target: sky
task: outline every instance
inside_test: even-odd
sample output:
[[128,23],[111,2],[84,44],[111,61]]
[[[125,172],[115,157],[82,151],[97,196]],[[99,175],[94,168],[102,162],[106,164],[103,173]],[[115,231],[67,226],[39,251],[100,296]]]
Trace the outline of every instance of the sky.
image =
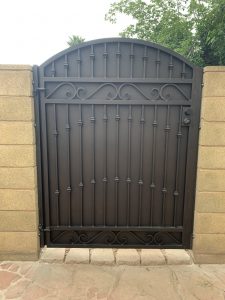
[[74,35],[82,36],[86,41],[99,38],[110,37],[117,37],[122,30],[132,22],[131,18],[124,16],[119,16],[117,24],[111,24],[103,19],[111,4],[115,0],[0,0],[0,10],[1,14],[0,21],[0,35],[1,39],[0,50],[0,64],[22,64],[39,65],[52,56],[68,47],[67,42],[69,36]]

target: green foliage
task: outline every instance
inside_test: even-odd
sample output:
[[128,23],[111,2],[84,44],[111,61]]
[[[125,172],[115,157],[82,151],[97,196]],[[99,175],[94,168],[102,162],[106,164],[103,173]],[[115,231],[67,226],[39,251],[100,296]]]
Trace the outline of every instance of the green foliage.
[[225,64],[225,0],[150,0],[146,1],[140,0],[121,0],[111,4],[110,8],[105,19],[115,24],[118,14],[124,14],[133,17],[135,23],[128,26],[120,35],[124,37],[134,37],[158,43],[172,49],[177,52],[186,57],[194,63],[201,66],[210,65],[218,65]]
[[207,18],[198,24],[197,28],[197,32],[200,43],[200,46],[202,50],[202,57],[206,65],[221,65],[225,64],[225,0],[213,0],[213,5],[211,9],[207,13]]
[[85,41],[85,39],[80,36],[76,35],[73,35],[69,37],[69,41],[67,41],[67,44],[71,47],[79,44]]

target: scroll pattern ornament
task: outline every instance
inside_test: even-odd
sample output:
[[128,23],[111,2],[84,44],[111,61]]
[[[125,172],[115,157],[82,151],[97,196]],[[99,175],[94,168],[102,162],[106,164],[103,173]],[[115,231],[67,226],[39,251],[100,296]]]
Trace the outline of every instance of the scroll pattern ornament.
[[60,92],[61,98],[69,100],[77,99],[82,100],[94,99],[95,95],[99,92],[103,90],[108,88],[108,93],[104,100],[133,100],[131,93],[125,91],[128,88],[130,88],[141,96],[144,100],[155,101],[162,100],[166,102],[171,99],[171,94],[165,91],[168,87],[173,88],[186,100],[190,100],[189,98],[181,88],[175,84],[168,84],[170,83],[165,84],[159,88],[153,88],[150,90],[148,95],[143,91],[136,85],[132,83],[123,83],[118,86],[112,83],[105,83],[101,84],[93,90],[88,92],[87,88],[81,87],[77,87],[72,83],[69,82],[65,83],[61,83],[55,87],[55,89],[49,93],[46,97],[48,99],[54,99],[54,95]]
[[53,240],[53,242],[58,241],[60,244],[60,240],[64,235],[68,239],[68,243],[80,245],[102,244],[111,245],[121,245],[119,246],[137,244],[145,246],[158,245],[169,244],[167,243],[179,245],[182,243],[172,233],[166,232],[165,231],[152,233],[153,232],[146,232],[124,231],[95,231],[87,232],[81,231],[83,232],[77,231],[63,231],[56,236]]

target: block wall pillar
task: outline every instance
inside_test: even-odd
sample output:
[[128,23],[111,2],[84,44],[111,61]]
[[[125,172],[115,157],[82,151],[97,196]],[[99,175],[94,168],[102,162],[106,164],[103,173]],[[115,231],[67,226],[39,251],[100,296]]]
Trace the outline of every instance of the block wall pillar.
[[194,235],[193,246],[194,259],[196,263],[225,263],[225,67],[207,67],[204,69],[202,102],[201,117],[201,125],[199,145],[199,152],[197,176],[196,202],[195,209]]
[[39,253],[38,220],[36,155],[34,121],[33,93],[32,82],[32,69],[30,66],[16,65],[0,65],[0,260],[33,260],[38,259]]

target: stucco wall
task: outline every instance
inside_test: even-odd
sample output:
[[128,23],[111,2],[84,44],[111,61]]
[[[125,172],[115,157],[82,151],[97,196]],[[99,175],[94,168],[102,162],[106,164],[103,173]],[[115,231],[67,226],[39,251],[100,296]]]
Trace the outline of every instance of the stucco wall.
[[30,66],[0,65],[0,260],[5,259],[19,260],[26,259],[37,259],[39,254],[39,241],[37,227],[37,187],[35,149],[34,112],[33,106],[32,69]]
[[200,263],[225,263],[225,67],[206,67],[204,70],[201,121],[201,125],[199,145],[199,153],[197,177],[196,201],[195,212],[193,250],[195,262]]

